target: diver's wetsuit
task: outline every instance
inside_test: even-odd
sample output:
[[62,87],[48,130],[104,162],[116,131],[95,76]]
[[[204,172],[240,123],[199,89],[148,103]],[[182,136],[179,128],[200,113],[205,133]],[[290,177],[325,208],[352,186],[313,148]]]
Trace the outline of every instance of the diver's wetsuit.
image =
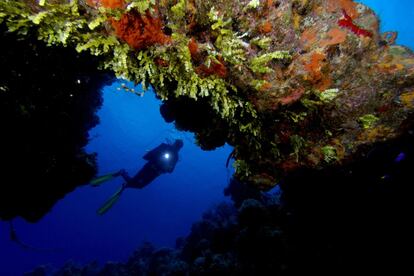
[[161,145],[145,154],[143,158],[148,161],[144,166],[135,176],[131,177],[128,174],[125,170],[120,170],[119,175],[123,177],[125,181],[124,188],[136,188],[140,189],[146,186],[150,183],[156,178],[160,175],[164,173],[171,173],[174,169],[178,160],[178,153],[182,145],[178,146],[176,143],[172,145],[163,143]]
[[117,201],[126,188],[134,188],[141,189],[148,185],[158,176],[165,173],[172,173],[178,161],[178,151],[183,147],[183,142],[181,139],[177,139],[173,144],[169,144],[163,143],[146,154],[145,154],[143,158],[148,161],[140,171],[134,176],[131,178],[125,170],[121,170],[118,172],[102,176],[95,180],[92,185],[97,185],[118,176],[122,176],[125,181],[115,194],[112,195],[97,211],[98,215],[102,215],[108,211]]

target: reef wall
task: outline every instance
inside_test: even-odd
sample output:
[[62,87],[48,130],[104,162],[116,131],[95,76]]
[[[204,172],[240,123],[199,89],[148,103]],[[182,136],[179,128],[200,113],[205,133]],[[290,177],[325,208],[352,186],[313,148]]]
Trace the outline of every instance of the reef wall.
[[101,87],[109,80],[107,73],[96,70],[97,62],[89,56],[77,53],[72,49],[60,47],[48,47],[31,35],[26,37],[24,41],[18,39],[15,33],[7,33],[6,26],[2,23],[0,35],[2,43],[2,50],[0,54],[0,124],[2,128],[0,139],[2,166],[1,170],[2,180],[0,186],[0,219],[8,220],[18,216],[32,222],[39,220],[56,202],[78,186],[86,183],[96,174],[95,154],[85,154],[83,147],[88,143],[88,131],[100,121],[95,113],[102,103]]

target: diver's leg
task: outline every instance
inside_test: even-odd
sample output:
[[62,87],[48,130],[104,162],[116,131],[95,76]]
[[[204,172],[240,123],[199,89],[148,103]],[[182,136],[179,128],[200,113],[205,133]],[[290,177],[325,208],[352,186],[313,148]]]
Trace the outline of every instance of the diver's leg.
[[121,171],[111,173],[97,177],[90,181],[90,185],[93,186],[99,186],[104,183],[111,180],[116,177],[121,176],[126,180],[131,178],[129,176],[125,170],[119,170]]
[[120,176],[126,181],[124,182],[128,182],[132,179],[131,178],[127,172],[123,169],[116,173],[116,176]]
[[152,182],[155,178],[159,176],[160,174],[159,170],[150,162],[148,162],[138,173],[127,182],[127,186],[125,187],[142,189],[143,188]]

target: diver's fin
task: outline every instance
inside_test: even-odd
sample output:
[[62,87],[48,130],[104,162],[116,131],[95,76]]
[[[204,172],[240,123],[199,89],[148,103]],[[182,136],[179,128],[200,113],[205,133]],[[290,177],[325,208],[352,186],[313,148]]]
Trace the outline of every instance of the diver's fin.
[[123,186],[113,195],[97,210],[97,214],[99,215],[103,215],[105,213],[117,202],[125,188],[125,186]]
[[105,182],[110,180],[119,175],[119,172],[115,172],[113,173],[107,174],[96,178],[90,181],[90,185],[93,186],[98,186]]

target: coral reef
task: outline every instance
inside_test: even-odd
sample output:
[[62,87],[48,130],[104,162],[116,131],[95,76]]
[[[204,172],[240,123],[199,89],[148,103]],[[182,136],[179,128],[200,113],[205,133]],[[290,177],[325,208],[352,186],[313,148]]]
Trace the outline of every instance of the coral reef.
[[126,0],[122,1],[96,0],[84,1],[64,0],[32,2],[0,0],[0,20],[5,21],[9,29],[24,37],[31,30],[49,45],[64,45],[99,56],[102,67],[111,70],[119,77],[155,86],[157,95],[164,101],[178,102],[194,100],[206,103],[215,123],[197,134],[199,144],[206,148],[227,142],[233,146],[237,179],[264,189],[270,189],[285,175],[299,168],[322,168],[349,163],[362,155],[375,144],[401,136],[412,123],[413,111],[412,97],[414,72],[414,56],[411,50],[394,44],[395,33],[379,33],[379,19],[368,7],[350,0],[332,0],[228,1],[170,0],[160,1]]
[[7,220],[19,216],[31,222],[39,220],[56,202],[78,186],[87,183],[96,173],[95,155],[84,153],[83,147],[88,143],[88,131],[99,122],[95,113],[102,103],[100,88],[108,78],[103,72],[96,69],[97,61],[83,54],[78,54],[75,50],[59,47],[53,48],[47,47],[32,36],[24,41],[18,40],[15,34],[6,33],[6,27],[3,23],[0,27],[2,40],[0,90],[0,122],[2,129],[0,140],[2,156],[2,182],[0,189],[0,219]]

